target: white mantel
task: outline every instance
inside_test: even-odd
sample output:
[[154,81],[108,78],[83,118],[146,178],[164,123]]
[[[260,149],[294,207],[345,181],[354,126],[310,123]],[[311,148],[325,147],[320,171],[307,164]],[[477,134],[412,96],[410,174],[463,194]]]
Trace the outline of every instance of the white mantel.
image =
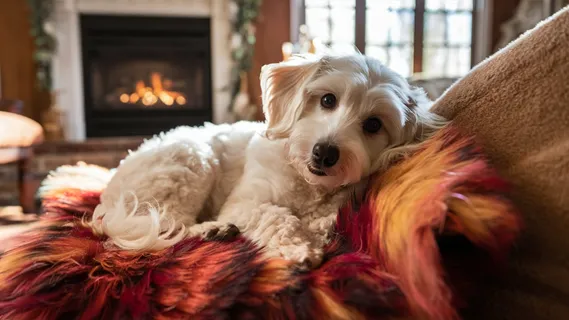
[[92,14],[165,16],[210,17],[211,21],[212,63],[212,80],[213,120],[216,124],[230,119],[227,110],[230,100],[230,94],[227,89],[232,62],[231,62],[229,37],[230,33],[230,21],[228,0],[57,0],[54,21],[56,36],[58,43],[58,49],[53,64],[53,73],[54,89],[59,91],[57,103],[65,112],[64,126],[66,133],[66,140],[81,141],[85,139],[85,132],[81,42],[80,35],[79,14],[88,13]]

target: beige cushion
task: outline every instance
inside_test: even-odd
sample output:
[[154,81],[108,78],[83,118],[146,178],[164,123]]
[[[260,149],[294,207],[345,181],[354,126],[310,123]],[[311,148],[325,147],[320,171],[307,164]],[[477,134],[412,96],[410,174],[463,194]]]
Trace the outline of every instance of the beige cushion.
[[27,147],[39,143],[43,141],[43,130],[40,124],[29,118],[17,114],[0,111],[0,148],[21,147]]
[[8,147],[6,148],[0,148],[0,164],[4,164],[14,162],[22,158],[22,155],[26,155],[23,153],[22,149],[18,147]]
[[513,184],[512,196],[522,212],[525,223],[525,231],[513,258],[511,269],[502,276],[500,281],[488,281],[486,293],[467,315],[471,319],[569,319],[569,12],[567,8],[475,69],[453,87],[435,103],[434,111],[452,119],[464,130],[477,136],[497,168]]

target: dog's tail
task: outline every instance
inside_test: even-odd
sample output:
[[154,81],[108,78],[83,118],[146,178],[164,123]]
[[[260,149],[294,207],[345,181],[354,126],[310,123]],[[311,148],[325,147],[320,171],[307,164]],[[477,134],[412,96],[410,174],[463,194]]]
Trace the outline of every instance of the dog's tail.
[[[97,234],[107,236],[117,246],[123,249],[130,250],[160,250],[171,246],[182,240],[185,236],[186,232],[184,225],[177,223],[167,211],[167,207],[158,208],[160,206],[149,203],[139,203],[138,199],[134,193],[121,193],[118,201],[111,203],[103,202],[96,207],[90,222],[86,222],[93,230]],[[127,198],[130,194],[132,200],[128,202]]]

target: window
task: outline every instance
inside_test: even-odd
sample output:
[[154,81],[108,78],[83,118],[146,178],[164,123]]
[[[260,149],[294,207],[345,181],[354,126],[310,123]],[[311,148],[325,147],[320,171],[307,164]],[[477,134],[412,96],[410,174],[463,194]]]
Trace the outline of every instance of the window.
[[407,76],[421,74],[426,77],[457,77],[466,74],[471,66],[473,27],[473,0],[301,0],[299,22],[307,25],[311,36],[316,37],[335,51],[346,53],[358,50],[367,55],[375,57],[396,71]]

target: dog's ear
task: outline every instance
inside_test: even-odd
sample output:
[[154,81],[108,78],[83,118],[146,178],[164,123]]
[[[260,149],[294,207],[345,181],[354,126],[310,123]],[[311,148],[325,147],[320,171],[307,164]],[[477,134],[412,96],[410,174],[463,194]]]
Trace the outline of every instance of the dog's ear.
[[420,142],[431,136],[436,132],[447,124],[447,121],[442,117],[431,112],[430,110],[433,103],[422,88],[410,86],[408,91],[406,105],[408,114],[411,119],[413,129],[412,129],[414,138],[416,142]]
[[403,129],[401,139],[404,143],[384,151],[381,156],[374,162],[374,166],[380,168],[385,168],[390,164],[408,155],[419,146],[421,142],[428,138],[442,128],[447,125],[448,121],[442,117],[431,112],[430,109],[433,103],[427,96],[423,89],[409,86],[401,90],[394,90],[405,106],[406,123]]
[[262,93],[263,110],[268,126],[267,133],[267,137],[274,139],[279,138],[283,138],[288,136],[294,124],[299,118],[306,102],[304,88],[306,84],[318,71],[321,59],[316,56],[305,56],[301,57],[296,57],[287,61],[263,66],[260,78]]

